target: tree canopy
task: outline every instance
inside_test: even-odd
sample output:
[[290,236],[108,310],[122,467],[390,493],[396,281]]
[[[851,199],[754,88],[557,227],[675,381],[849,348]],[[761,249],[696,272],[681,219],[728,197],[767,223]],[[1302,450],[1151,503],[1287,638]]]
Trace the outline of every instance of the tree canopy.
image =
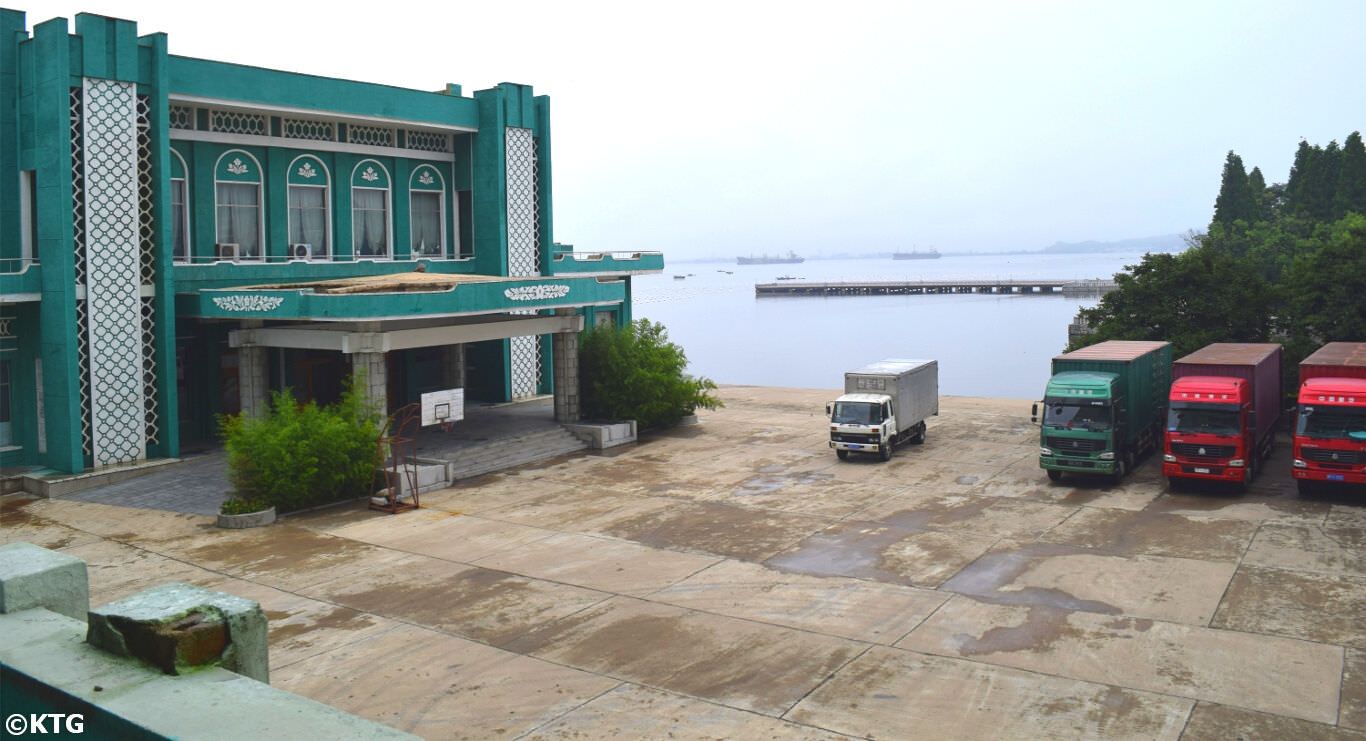
[[1115,277],[1118,288],[1082,315],[1095,332],[1074,341],[1074,348],[1109,339],[1156,339],[1172,341],[1176,358],[1213,342],[1280,342],[1286,346],[1289,368],[1326,341],[1366,341],[1366,153],[1360,132],[1352,132],[1341,147],[1335,141],[1323,146],[1300,142],[1286,183],[1267,185],[1259,167],[1247,173],[1240,156],[1228,152],[1211,222],[1205,234],[1191,235],[1189,249],[1179,254],[1150,254]]

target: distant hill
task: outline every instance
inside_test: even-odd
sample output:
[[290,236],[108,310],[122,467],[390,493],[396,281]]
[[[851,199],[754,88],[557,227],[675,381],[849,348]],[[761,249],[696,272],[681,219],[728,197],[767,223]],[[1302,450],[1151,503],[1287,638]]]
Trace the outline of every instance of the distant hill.
[[1045,253],[1058,254],[1093,253],[1113,253],[1120,252],[1127,253],[1150,252],[1183,252],[1187,247],[1185,234],[1169,234],[1142,238],[1136,238],[1114,241],[1088,241],[1072,243],[1057,242],[1041,251]]

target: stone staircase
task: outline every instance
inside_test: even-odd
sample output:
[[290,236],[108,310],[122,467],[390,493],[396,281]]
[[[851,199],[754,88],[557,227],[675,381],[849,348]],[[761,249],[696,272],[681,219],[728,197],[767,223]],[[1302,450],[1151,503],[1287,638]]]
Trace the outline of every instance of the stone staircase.
[[590,444],[562,427],[557,426],[485,443],[473,443],[453,452],[446,463],[446,479],[452,482],[561,456],[587,449]]

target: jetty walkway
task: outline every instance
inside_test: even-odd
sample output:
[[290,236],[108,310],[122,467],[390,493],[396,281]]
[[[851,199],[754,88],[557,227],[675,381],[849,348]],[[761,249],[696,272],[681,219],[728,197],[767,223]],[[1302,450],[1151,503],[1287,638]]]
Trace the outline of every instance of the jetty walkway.
[[790,281],[755,284],[755,297],[897,295],[976,293],[1001,294],[1060,294],[1068,296],[1103,295],[1115,289],[1117,284],[1107,279],[972,279],[960,280],[944,279],[921,281],[879,281],[823,282]]

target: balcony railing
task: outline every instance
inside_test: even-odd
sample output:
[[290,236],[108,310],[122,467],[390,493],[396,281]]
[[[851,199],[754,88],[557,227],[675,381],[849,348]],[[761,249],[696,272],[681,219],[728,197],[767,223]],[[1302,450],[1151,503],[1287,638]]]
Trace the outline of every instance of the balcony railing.
[[637,252],[561,252],[553,254],[547,273],[552,275],[567,274],[632,274],[656,272],[662,271],[664,267],[663,253],[656,251],[641,251]]

